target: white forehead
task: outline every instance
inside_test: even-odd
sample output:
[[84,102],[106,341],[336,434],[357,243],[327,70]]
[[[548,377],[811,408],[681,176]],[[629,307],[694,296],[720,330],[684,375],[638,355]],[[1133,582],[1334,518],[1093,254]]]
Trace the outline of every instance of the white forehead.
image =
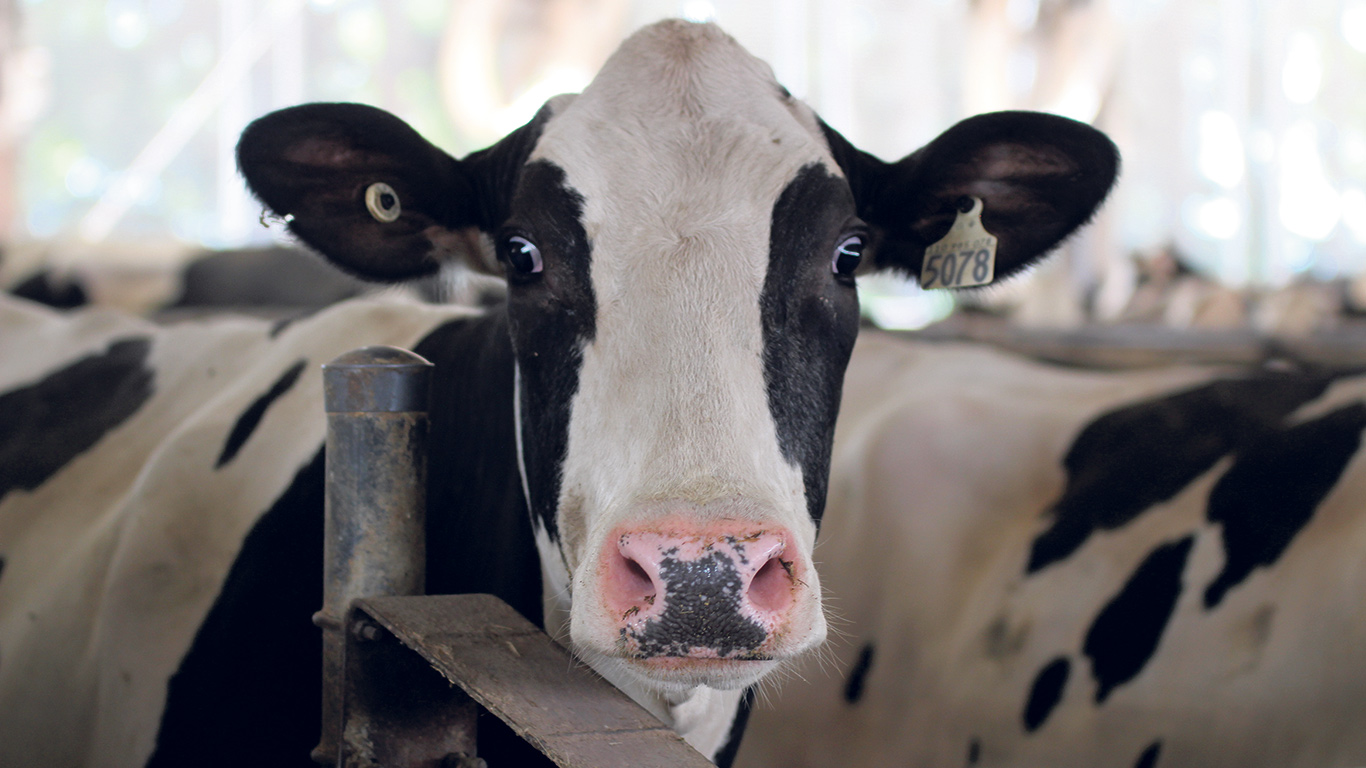
[[582,509],[591,520],[560,519],[561,529],[570,545],[590,529],[611,526],[614,515],[601,510],[628,510],[650,499],[680,499],[702,505],[721,497],[746,499],[795,531],[815,532],[805,504],[801,471],[782,457],[766,394],[760,302],[769,266],[770,229],[775,203],[803,166],[822,162],[830,174],[839,174],[813,111],[783,92],[768,67],[715,26],[672,21],[645,28],[626,41],[582,94],[558,108],[546,125],[530,160],[548,160],[564,170],[567,183],[583,197],[582,224],[591,244],[591,281],[597,309],[594,338],[583,349],[562,474],[561,509]]
[[651,238],[706,237],[707,233],[738,232],[740,223],[767,222],[778,196],[800,167],[822,161],[832,174],[841,174],[824,142],[814,113],[799,101],[785,96],[767,64],[751,55],[716,25],[670,20],[644,28],[625,41],[587,88],[548,123],[531,159],[546,159],[564,169],[568,183],[586,198],[584,225],[598,252],[620,236],[634,248],[648,246]]

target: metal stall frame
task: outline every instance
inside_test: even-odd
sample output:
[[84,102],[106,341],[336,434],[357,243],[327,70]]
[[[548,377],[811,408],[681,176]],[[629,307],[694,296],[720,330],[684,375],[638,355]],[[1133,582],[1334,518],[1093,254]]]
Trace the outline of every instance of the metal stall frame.
[[367,347],[344,354],[323,367],[327,415],[324,602],[313,621],[323,629],[323,723],[314,762],[346,768],[487,768],[477,754],[479,713],[486,712],[505,722],[516,735],[558,765],[568,768],[702,768],[713,765],[664,724],[581,662],[504,602],[491,595],[423,596],[426,558],[425,517],[427,414],[432,364],[414,353],[393,347]]

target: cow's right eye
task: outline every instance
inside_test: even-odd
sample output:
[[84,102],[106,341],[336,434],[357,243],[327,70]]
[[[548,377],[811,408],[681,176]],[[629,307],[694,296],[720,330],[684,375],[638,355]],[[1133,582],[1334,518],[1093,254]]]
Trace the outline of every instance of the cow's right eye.
[[864,248],[864,242],[862,237],[855,235],[846,238],[839,243],[835,250],[831,263],[832,270],[836,275],[844,277],[852,276],[859,266]]
[[542,258],[538,247],[524,237],[516,236],[511,236],[506,239],[504,247],[504,259],[511,270],[517,273],[525,275],[540,273],[543,269]]

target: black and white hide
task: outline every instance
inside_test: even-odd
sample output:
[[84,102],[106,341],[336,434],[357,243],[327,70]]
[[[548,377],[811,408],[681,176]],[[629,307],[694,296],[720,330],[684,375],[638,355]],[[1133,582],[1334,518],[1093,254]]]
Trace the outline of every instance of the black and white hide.
[[[453,159],[386,112],[354,104],[310,104],[266,115],[243,133],[238,160],[251,190],[305,243],[351,274],[383,282],[420,278],[485,242],[471,265],[507,276],[507,303],[397,336],[437,364],[429,493],[428,592],[492,591],[544,625],[578,655],[719,763],[729,764],[743,723],[745,692],[775,669],[821,645],[828,631],[812,549],[823,510],[842,379],[859,325],[855,273],[881,268],[917,274],[925,247],[943,238],[967,197],[983,200],[983,224],[998,240],[995,275],[1008,276],[1039,258],[1090,217],[1113,183],[1118,159],[1110,141],[1086,125],[1035,113],[1001,113],[968,119],[919,151],[889,165],[857,150],[775,82],[770,70],[714,26],[667,20],[629,38],[582,94],[553,98],[532,121],[490,149]],[[130,399],[114,408],[75,404],[110,393],[82,375],[84,358],[68,351],[10,385],[52,405],[37,434],[94,413],[103,423],[8,493],[0,512],[0,709],[25,715],[0,719],[0,764],[303,764],[316,736],[317,636],[307,619],[316,608],[322,411],[302,393],[326,354],[259,347],[289,365],[233,364],[233,395],[207,395],[154,426],[138,419],[168,389],[158,365],[173,353],[155,340],[132,347],[89,345],[83,353],[133,372]],[[323,322],[368,322],[342,306],[293,329],[340,334],[350,347],[372,342],[378,327],[322,328]],[[137,478],[140,497],[102,477],[111,451],[119,460],[118,479]],[[50,566],[79,541],[90,550],[57,575]],[[147,445],[145,465],[113,446],[123,438]],[[0,456],[23,459],[27,432],[0,445]],[[269,424],[289,433],[287,452],[261,431]],[[234,433],[254,431],[225,462]]]
[[808,661],[794,664],[794,681],[767,693],[737,759],[740,766],[1132,766],[1136,768],[1313,768],[1366,765],[1366,734],[1360,716],[1366,703],[1366,471],[1366,378],[1358,371],[1177,366],[1130,371],[1098,371],[1047,365],[983,347],[916,342],[875,332],[861,335],[849,365],[832,463],[828,510],[818,553],[824,590],[844,623],[823,669]]

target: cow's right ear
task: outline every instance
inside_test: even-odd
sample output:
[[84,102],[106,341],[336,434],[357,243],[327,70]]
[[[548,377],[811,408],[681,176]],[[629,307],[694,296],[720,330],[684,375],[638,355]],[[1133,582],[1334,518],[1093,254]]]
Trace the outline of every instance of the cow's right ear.
[[875,266],[919,275],[925,249],[946,235],[966,197],[973,196],[983,200],[982,226],[998,239],[995,274],[999,280],[1039,260],[1091,217],[1113,186],[1119,167],[1119,152],[1105,135],[1086,124],[1049,114],[1026,112],[1000,112],[975,116],[956,124],[923,148],[895,163],[886,163],[852,146],[843,136],[823,124],[830,151],[848,179],[861,217],[876,231]]
[[374,107],[345,103],[315,103],[280,110],[256,120],[245,129],[237,148],[238,165],[251,190],[302,241],[341,268],[366,280],[399,281],[431,274],[454,255],[469,252],[467,235],[473,227],[488,231],[502,224],[516,170],[524,161],[539,131],[541,117],[463,163],[431,144],[398,117]]

